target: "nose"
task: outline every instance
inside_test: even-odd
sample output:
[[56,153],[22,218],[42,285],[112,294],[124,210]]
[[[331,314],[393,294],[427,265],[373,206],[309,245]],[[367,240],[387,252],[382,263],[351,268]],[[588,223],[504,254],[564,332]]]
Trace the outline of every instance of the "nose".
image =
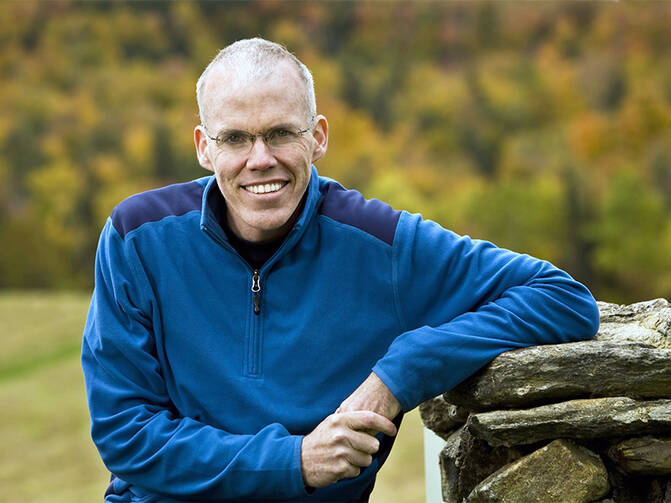
[[272,166],[276,163],[276,160],[267,144],[261,135],[257,135],[255,138],[248,156],[246,166],[251,169],[266,169]]

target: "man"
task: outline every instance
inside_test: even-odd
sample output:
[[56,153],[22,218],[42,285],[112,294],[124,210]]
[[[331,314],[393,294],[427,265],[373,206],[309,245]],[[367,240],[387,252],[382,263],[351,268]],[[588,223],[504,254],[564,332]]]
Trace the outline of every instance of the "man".
[[92,436],[112,477],[105,501],[367,501],[377,473],[391,447],[402,413],[455,385],[502,352],[524,346],[588,338],[595,333],[599,315],[590,293],[565,273],[544,262],[454,234],[416,215],[400,212],[318,176],[313,164],[327,152],[328,122],[316,110],[312,79],[304,65],[280,46],[260,39],[239,41],[220,52],[200,78],[196,89],[202,124],[195,128],[194,137],[199,164],[215,175],[133,196],[116,207],[103,229],[96,261],[96,284],[85,329],[82,358],[92,422]]

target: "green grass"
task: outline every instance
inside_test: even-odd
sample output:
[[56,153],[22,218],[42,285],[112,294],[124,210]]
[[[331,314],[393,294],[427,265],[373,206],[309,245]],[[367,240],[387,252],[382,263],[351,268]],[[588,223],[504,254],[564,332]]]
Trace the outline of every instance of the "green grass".
[[[0,354],[0,489],[0,502],[15,503],[86,503],[101,501],[109,476],[89,437],[89,420],[79,359],[81,336],[88,307],[88,294],[56,293],[0,292],[0,335],[4,349]],[[393,451],[378,478],[371,503],[391,502],[419,503],[424,501],[424,488],[421,421],[416,410],[406,416]]]
[[36,502],[88,502],[101,501],[108,476],[89,437],[89,421],[79,358],[82,331],[88,303],[88,296],[84,294],[21,293],[0,293],[0,332],[3,343],[3,351],[0,357],[0,443],[0,501],[21,503]]

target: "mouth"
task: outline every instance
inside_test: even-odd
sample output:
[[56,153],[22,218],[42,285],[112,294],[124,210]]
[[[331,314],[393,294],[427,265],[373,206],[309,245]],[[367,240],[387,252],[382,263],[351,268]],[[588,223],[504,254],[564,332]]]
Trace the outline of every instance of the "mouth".
[[280,190],[289,183],[286,181],[281,182],[274,182],[262,184],[254,184],[242,186],[243,189],[251,193],[256,194],[265,194],[272,193],[280,191]]

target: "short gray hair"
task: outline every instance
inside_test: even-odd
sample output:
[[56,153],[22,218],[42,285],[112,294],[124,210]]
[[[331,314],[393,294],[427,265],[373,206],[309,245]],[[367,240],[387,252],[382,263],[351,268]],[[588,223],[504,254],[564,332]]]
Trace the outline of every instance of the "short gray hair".
[[304,99],[308,120],[311,121],[316,115],[316,103],[313,79],[309,69],[294,55],[281,45],[261,38],[253,38],[240,40],[229,45],[220,51],[207,66],[199,78],[196,85],[196,95],[201,123],[205,126],[205,111],[203,101],[203,89],[208,75],[215,66],[222,65],[229,65],[235,68],[245,68],[250,75],[259,76],[270,73],[280,61],[290,61],[295,65],[305,88]]

